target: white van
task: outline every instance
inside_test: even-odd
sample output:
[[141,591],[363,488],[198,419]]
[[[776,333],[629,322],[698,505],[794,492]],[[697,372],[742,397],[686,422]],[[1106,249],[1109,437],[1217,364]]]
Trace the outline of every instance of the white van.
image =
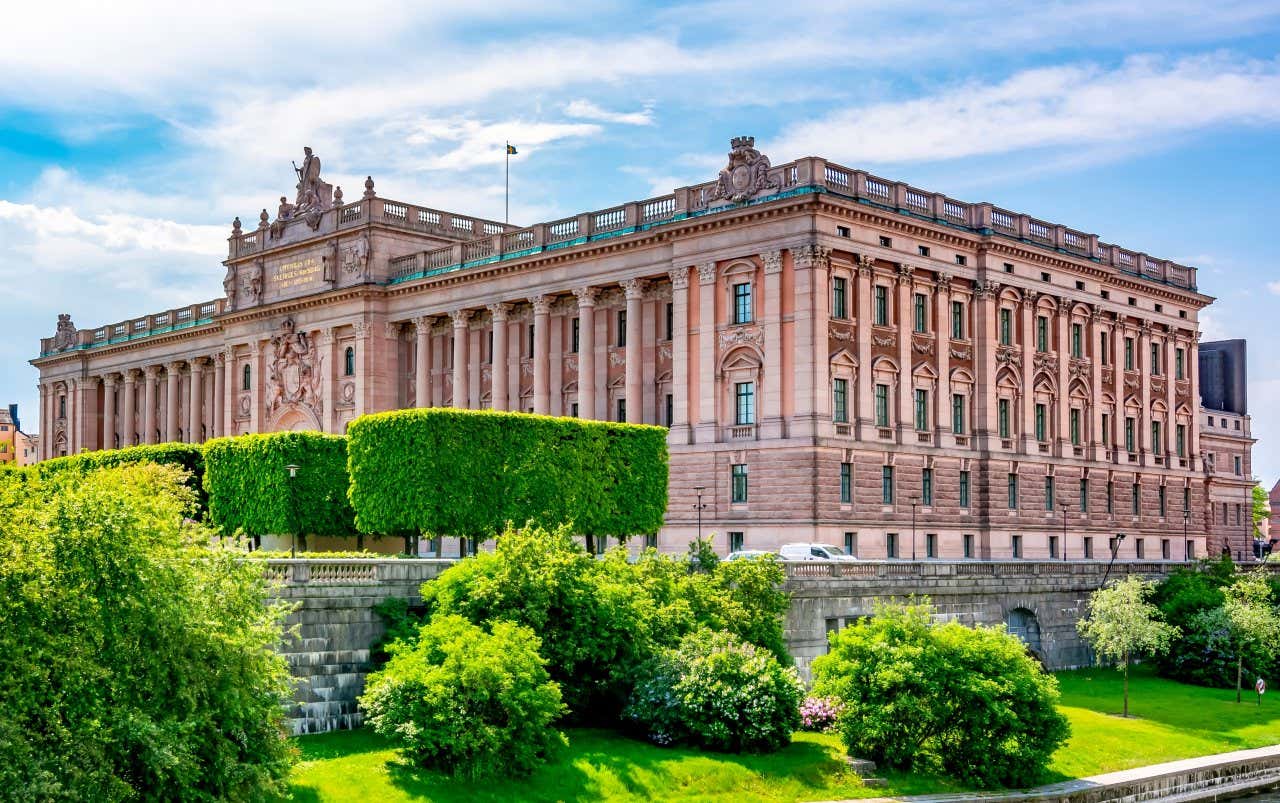
[[857,561],[855,557],[846,553],[839,547],[830,544],[814,543],[792,543],[783,545],[779,550],[779,554],[782,560],[787,561],[819,560],[836,561]]

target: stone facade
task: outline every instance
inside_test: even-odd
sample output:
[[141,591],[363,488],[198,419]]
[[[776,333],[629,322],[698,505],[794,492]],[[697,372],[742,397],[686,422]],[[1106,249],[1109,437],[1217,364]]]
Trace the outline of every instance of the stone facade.
[[696,531],[696,487],[703,486],[703,529],[719,532],[718,547],[772,548],[784,542],[817,540],[850,546],[861,558],[1108,558],[1108,538],[1124,531],[1121,557],[1159,557],[1187,505],[1190,554],[1221,548],[1209,527],[1197,384],[1198,312],[1212,300],[1198,291],[1194,269],[1100,242],[1096,236],[985,204],[967,203],[811,157],[774,167],[750,138],[736,138],[718,179],[664,196],[521,228],[379,198],[371,178],[353,202],[323,182],[313,153],[299,170],[298,197],[247,231],[237,219],[230,235],[223,298],[82,331],[66,315],[39,348],[43,456],[121,445],[289,429],[340,431],[362,413],[412,406],[454,405],[660,424],[671,429],[670,509],[659,547],[680,551]]

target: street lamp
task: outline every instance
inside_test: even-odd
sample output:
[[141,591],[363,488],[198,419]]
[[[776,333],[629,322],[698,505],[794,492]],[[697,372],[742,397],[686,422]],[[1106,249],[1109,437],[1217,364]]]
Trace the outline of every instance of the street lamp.
[[1122,533],[1117,533],[1113,542],[1111,557],[1099,587],[1100,588],[1104,587],[1120,547],[1126,536]]
[[697,494],[697,501],[694,507],[697,513],[697,538],[700,543],[702,539],[702,512],[706,506],[703,502],[703,496],[706,486],[694,486],[694,489]]
[[919,504],[919,496],[914,496],[910,498],[912,510],[912,559],[914,562],[917,558],[916,545],[916,509]]
[[1063,561],[1067,561],[1067,552],[1066,548],[1067,538],[1067,527],[1068,511],[1069,505],[1065,502],[1059,502],[1063,517],[1062,541],[1061,548]]
[[285,467],[288,472],[289,480],[290,509],[291,515],[290,527],[291,531],[291,558],[296,557],[297,520],[295,482],[300,466],[295,464],[290,464]]

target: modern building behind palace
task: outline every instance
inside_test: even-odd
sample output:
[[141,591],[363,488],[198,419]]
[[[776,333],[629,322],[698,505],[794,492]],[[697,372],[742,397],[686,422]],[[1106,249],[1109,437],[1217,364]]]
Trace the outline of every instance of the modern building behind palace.
[[695,532],[697,486],[703,486],[703,526],[720,534],[719,547],[771,548],[792,540],[841,544],[863,558],[1106,559],[1119,532],[1121,558],[1174,559],[1250,549],[1250,424],[1244,404],[1243,350],[1198,344],[1198,313],[1213,300],[1198,290],[1195,269],[1098,241],[1096,236],[983,203],[968,203],[809,157],[774,167],[747,137],[736,139],[718,179],[659,197],[523,228],[380,198],[372,180],[348,195],[322,180],[319,159],[307,149],[294,197],[247,229],[236,219],[228,240],[224,297],[88,329],[77,329],[66,314],[40,346],[41,457],[132,444],[292,429],[339,431],[360,414],[400,407],[454,405],[668,425],[672,492],[661,548],[680,550]]

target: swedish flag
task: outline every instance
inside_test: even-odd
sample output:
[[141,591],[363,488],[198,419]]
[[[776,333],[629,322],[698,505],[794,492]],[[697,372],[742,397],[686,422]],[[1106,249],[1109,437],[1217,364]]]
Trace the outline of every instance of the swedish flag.
[[516,147],[508,143],[506,146],[506,155],[517,155],[518,151],[517,151]]

